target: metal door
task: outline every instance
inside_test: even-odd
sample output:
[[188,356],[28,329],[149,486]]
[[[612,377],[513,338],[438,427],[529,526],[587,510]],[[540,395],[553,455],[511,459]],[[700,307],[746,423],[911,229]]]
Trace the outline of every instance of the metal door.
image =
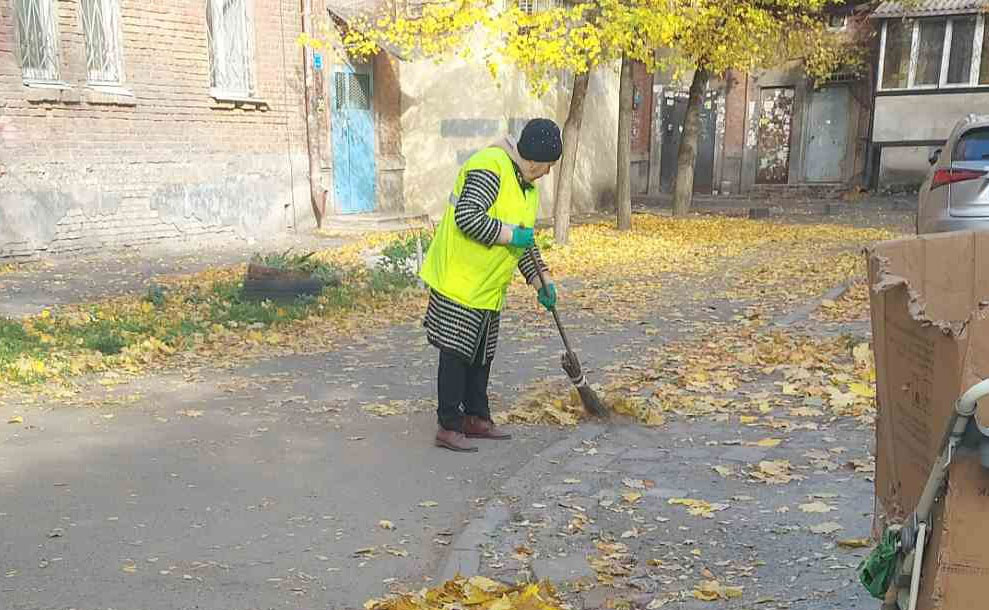
[[809,182],[840,182],[842,178],[842,164],[846,154],[850,108],[849,104],[850,96],[848,88],[843,86],[832,86],[813,92],[811,100],[807,133],[804,168],[805,180]]
[[757,133],[757,153],[758,165],[756,173],[756,184],[786,184],[788,180],[792,115],[795,90],[791,87],[778,87],[776,88],[762,88],[760,94],[760,110]]
[[[661,119],[663,131],[662,136],[660,187],[663,192],[672,192],[677,171],[677,160],[688,100],[687,94],[683,92],[665,92],[662,101]],[[709,92],[705,97],[700,112],[700,129],[697,152],[695,160],[693,191],[699,193],[712,193],[714,178],[715,140],[716,128],[716,92]]]
[[333,150],[333,170],[334,194],[337,210],[343,214],[373,212],[375,205],[376,178],[375,165],[375,137],[372,110],[371,74],[358,72],[346,66],[339,66],[334,73],[332,83],[331,139]]
[[700,112],[700,129],[698,140],[693,189],[695,193],[711,194],[713,190],[714,180],[715,146],[717,115],[716,105],[717,101],[717,92],[710,92],[704,99]]

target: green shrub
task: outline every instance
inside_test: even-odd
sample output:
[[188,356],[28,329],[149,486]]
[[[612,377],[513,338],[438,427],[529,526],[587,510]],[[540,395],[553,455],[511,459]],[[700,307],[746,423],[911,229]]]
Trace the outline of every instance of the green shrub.
[[100,321],[87,326],[82,333],[83,346],[88,349],[98,351],[106,355],[112,355],[119,354],[129,344],[118,328],[105,321]]
[[423,257],[430,246],[433,237],[431,233],[424,231],[420,233],[410,232],[394,240],[383,248],[381,253],[382,259],[377,266],[378,270],[387,273],[407,278],[406,284],[410,286],[416,277],[417,249],[417,237],[421,236]]
[[316,252],[310,252],[306,254],[294,254],[290,248],[282,253],[256,254],[252,257],[252,261],[276,269],[306,273],[320,280],[329,285],[337,284],[341,281],[343,274],[339,268],[329,263],[312,258]]

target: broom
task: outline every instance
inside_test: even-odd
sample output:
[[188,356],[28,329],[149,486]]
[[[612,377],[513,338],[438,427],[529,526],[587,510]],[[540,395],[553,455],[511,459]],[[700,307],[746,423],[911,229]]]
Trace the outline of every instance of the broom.
[[[550,309],[565,348],[561,358],[561,365],[578,392],[584,408],[591,414],[597,417],[606,417],[609,412],[594,390],[589,386],[583,373],[577,355],[572,349],[555,306]],[[534,249],[529,249],[527,253],[538,274],[541,283],[545,287],[547,283],[543,271],[535,257]]]

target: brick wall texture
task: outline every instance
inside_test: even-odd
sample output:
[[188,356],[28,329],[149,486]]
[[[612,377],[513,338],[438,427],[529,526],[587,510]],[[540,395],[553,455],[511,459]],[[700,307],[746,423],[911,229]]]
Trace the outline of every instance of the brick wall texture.
[[132,96],[102,93],[87,85],[83,28],[79,0],[57,0],[60,78],[70,88],[61,90],[25,86],[15,43],[13,0],[0,0],[0,259],[27,258],[43,253],[87,252],[111,246],[136,245],[163,240],[190,240],[225,235],[254,236],[314,225],[309,196],[303,81],[303,52],[294,42],[301,29],[300,2],[289,0],[249,0],[253,11],[256,103],[221,102],[211,97],[205,0],[120,0],[124,77],[122,85]]

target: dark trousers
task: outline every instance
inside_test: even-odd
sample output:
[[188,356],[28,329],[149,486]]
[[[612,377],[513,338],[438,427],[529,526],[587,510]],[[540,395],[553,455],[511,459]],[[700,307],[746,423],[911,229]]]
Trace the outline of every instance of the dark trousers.
[[448,430],[463,431],[463,415],[473,415],[490,421],[490,412],[487,391],[491,363],[481,364],[483,353],[483,346],[471,363],[451,351],[440,350],[438,377],[438,421],[440,426]]

